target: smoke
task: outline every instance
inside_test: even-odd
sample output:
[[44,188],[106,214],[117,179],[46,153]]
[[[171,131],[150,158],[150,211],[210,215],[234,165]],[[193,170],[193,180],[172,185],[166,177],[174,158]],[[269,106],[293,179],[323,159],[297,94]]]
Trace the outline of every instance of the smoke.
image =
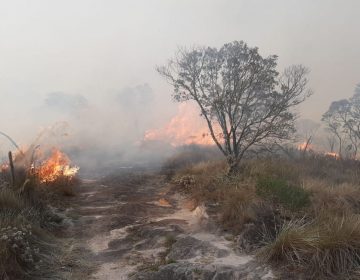
[[[360,1],[352,0],[347,6],[340,1],[296,1],[204,1],[95,1],[59,1],[55,3],[44,1],[2,1],[0,5],[0,31],[2,42],[0,46],[0,130],[8,134],[22,147],[38,141],[42,147],[54,145],[69,151],[70,155],[82,168],[103,165],[112,161],[117,167],[164,156],[174,148],[160,138],[142,144],[143,134],[149,130],[160,130],[165,138],[167,124],[178,114],[177,105],[170,101],[170,88],[154,71],[155,65],[164,64],[179,46],[201,45],[218,47],[233,40],[244,40],[252,46],[258,46],[263,55],[279,54],[279,67],[299,63],[306,65],[311,69],[310,86],[316,94],[310,100],[301,105],[302,116],[318,121],[333,100],[339,100],[351,94],[354,84],[358,82],[360,67],[358,25],[354,23],[358,17],[357,13]],[[0,158],[6,158],[6,152],[14,147],[3,136],[0,140]]]
[[88,101],[83,95],[79,94],[68,94],[61,92],[53,92],[48,94],[44,101],[46,107],[60,112],[69,113],[76,113],[79,111],[88,107]]
[[[56,91],[47,94],[36,104],[28,109],[32,111],[31,118],[31,125],[26,130],[26,137],[17,137],[25,149],[30,145],[40,145],[41,149],[49,150],[53,147],[57,147],[68,153],[74,164],[80,165],[82,173],[92,172],[96,169],[100,172],[106,169],[137,165],[142,165],[152,162],[159,162],[166,157],[173,151],[173,147],[159,139],[155,141],[143,142],[146,131],[163,124],[173,115],[177,113],[175,109],[171,114],[165,108],[171,107],[171,103],[164,107],[164,100],[155,93],[149,84],[145,83],[131,87],[125,87],[121,89],[109,91],[101,95],[101,99],[86,97],[82,94]],[[0,149],[4,158],[9,147],[5,138],[0,140]],[[21,119],[16,122],[21,124]]]

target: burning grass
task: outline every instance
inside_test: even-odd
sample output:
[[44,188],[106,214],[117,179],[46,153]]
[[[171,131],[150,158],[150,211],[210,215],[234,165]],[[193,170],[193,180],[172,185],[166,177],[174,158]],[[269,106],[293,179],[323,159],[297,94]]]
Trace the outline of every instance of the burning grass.
[[34,168],[35,174],[39,179],[40,182],[46,184],[53,183],[57,181],[66,179],[70,181],[74,178],[80,167],[74,166],[70,166],[70,161],[68,157],[58,149],[53,149],[49,158],[41,164],[38,168]]
[[80,182],[76,176],[79,169],[77,166],[72,166],[69,157],[54,147],[50,152],[45,153],[41,151],[36,147],[32,147],[26,151],[21,151],[16,154],[13,160],[14,169],[14,173],[13,175],[9,164],[4,164],[5,167],[0,171],[0,178],[8,182],[16,189],[20,192],[31,192],[35,190],[38,192],[42,192],[45,196],[56,194],[61,194],[66,196],[70,196],[74,195],[73,187]]
[[59,200],[58,195],[74,195],[73,187],[77,183],[76,174],[78,168],[70,166],[70,161],[66,155],[55,149],[46,157],[35,160],[35,150],[30,149],[26,152],[19,152],[13,159],[14,168],[12,173],[9,164],[2,165],[0,176],[0,279],[46,279],[51,275],[52,279],[58,279],[59,273],[55,271],[57,267],[62,267],[62,257],[65,246],[61,240],[52,234],[54,230],[62,227],[63,217],[59,216],[47,205]]
[[284,268],[282,277],[290,278],[301,272],[306,279],[358,279],[359,275],[360,255],[360,185],[359,162],[351,160],[341,160],[326,156],[313,155],[293,159],[273,158],[248,160],[243,164],[241,173],[231,177],[226,175],[226,165],[220,161],[204,161],[178,169],[172,179],[178,190],[193,198],[198,204],[203,203],[207,205],[209,213],[226,229],[239,236],[238,246],[247,251],[257,252],[260,258],[278,268]]

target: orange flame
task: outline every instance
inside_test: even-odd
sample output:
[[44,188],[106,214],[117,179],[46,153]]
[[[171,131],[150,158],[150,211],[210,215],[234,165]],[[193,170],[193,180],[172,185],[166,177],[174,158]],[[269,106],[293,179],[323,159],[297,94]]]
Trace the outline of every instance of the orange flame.
[[304,143],[299,144],[297,147],[298,150],[303,151],[306,149],[309,150],[313,150],[313,145],[310,144],[306,142],[302,142]]
[[9,165],[6,163],[2,163],[4,164],[0,164],[0,172],[4,172],[8,170],[9,169]]
[[[209,133],[209,130],[204,120],[201,118],[197,108],[188,103],[183,103],[179,105],[178,114],[171,119],[164,127],[157,129],[153,129],[149,130],[145,133],[144,140],[147,141],[164,141],[169,142],[173,146],[177,146],[190,144],[207,145],[214,145],[213,139]],[[216,132],[221,131],[217,128],[214,128]]]
[[77,173],[79,171],[79,167],[75,166],[71,167],[69,158],[63,153],[57,149],[53,149],[52,153],[49,159],[48,159],[39,166],[36,171],[40,180],[40,182],[45,183],[49,183],[55,181],[62,176],[64,176],[69,179],[73,178]]
[[340,158],[338,153],[332,152],[327,152],[326,151],[325,156],[334,157],[332,158],[339,159]]

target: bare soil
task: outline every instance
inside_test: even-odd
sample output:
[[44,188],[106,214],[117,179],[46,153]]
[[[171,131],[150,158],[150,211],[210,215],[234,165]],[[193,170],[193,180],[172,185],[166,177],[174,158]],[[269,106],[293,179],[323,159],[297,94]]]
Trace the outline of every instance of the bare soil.
[[98,180],[84,180],[79,188],[75,197],[71,198],[66,211],[72,222],[65,235],[75,240],[76,246],[81,249],[82,263],[86,265],[75,268],[71,279],[100,279],[104,280],[125,279],[259,279],[275,279],[270,269],[257,263],[252,256],[243,254],[236,249],[236,243],[234,237],[221,235],[208,216],[203,206],[195,205],[175,192],[162,175],[140,171],[136,172],[127,170]]

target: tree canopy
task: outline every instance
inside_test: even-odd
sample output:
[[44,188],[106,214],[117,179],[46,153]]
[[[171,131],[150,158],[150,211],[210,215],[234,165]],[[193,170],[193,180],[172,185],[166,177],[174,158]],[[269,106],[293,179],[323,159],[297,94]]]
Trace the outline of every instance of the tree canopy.
[[[327,130],[337,138],[339,149],[339,156],[343,156],[344,152],[350,153],[351,157],[355,158],[357,155],[358,149],[360,142],[360,85],[357,85],[351,98],[332,102],[328,110],[323,114],[322,121],[325,123]],[[343,149],[345,145],[346,150]]]
[[[208,47],[201,47],[189,49],[182,49],[164,66],[157,68],[158,72],[174,87],[173,96],[175,100],[180,101],[192,100],[196,102],[209,128],[210,134],[216,145],[227,158],[231,170],[235,170],[244,155],[252,146],[269,140],[288,139],[294,131],[295,114],[292,108],[304,101],[311,93],[307,88],[307,69],[300,65],[290,66],[281,74],[276,70],[277,62],[277,56],[273,55],[263,58],[256,47],[250,47],[242,41],[235,41],[224,45],[220,49]],[[219,133],[215,127],[220,127]]]

